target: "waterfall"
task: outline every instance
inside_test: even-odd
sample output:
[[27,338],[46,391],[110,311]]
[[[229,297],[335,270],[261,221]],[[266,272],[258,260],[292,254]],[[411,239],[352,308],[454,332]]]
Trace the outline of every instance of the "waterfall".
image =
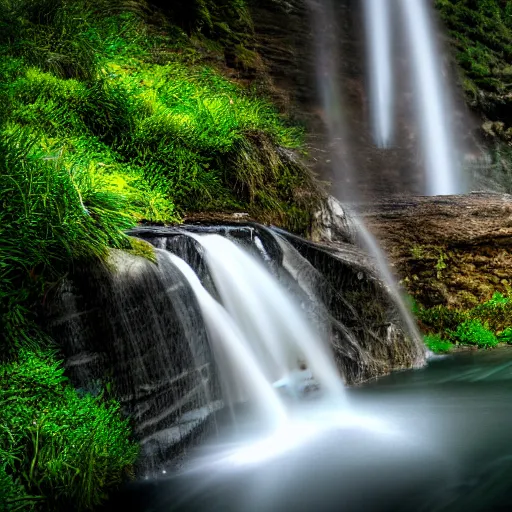
[[461,179],[458,168],[455,150],[455,140],[450,125],[450,117],[451,108],[446,84],[443,84],[439,50],[436,44],[436,35],[425,0],[403,0],[399,3],[402,9],[411,63],[413,68],[414,100],[419,120],[423,150],[426,168],[427,195],[448,195],[462,192]]
[[202,285],[197,276],[187,263],[177,256],[167,253],[170,259],[188,281],[198,300],[218,366],[223,386],[225,401],[232,407],[238,402],[248,400],[256,404],[265,423],[273,426],[284,423],[285,414],[283,406],[275,390],[265,377],[263,372],[251,350],[250,344],[227,312],[206,290]]
[[[339,199],[358,204],[359,192],[351,183],[354,170],[350,155],[343,155],[338,148],[345,148],[349,147],[347,135],[347,122],[343,115],[342,101],[345,92],[341,84],[336,81],[337,75],[337,53],[333,47],[333,42],[323,33],[322,28],[329,24],[335,23],[335,11],[331,0],[309,0],[316,40],[317,70],[317,82],[321,84],[321,78],[326,76],[326,81],[330,84],[330,88],[319,87],[319,95],[326,114],[326,126],[335,157],[331,163],[335,175],[338,179],[336,184],[337,188],[335,192]],[[373,256],[380,276],[386,284],[415,347],[415,358],[416,364],[421,365],[424,359],[424,345],[411,315],[401,296],[399,287],[389,268],[389,264],[385,255],[374,237],[365,226],[363,220],[355,213],[352,217],[351,222],[356,232],[356,238],[361,246]],[[370,9],[377,4],[377,14],[382,10],[381,14],[387,13],[390,8],[384,9],[383,4],[384,0],[367,0],[367,8]],[[383,34],[391,38],[391,33],[380,26],[387,25],[386,21],[374,19],[375,12],[370,17],[369,13],[367,19],[371,18]],[[388,112],[388,108],[382,107],[382,111]],[[331,31],[336,32],[336,24]],[[385,74],[379,78],[385,79]],[[383,84],[382,90],[387,90]],[[382,100],[386,99],[383,93]],[[391,126],[391,116],[389,122]]]
[[390,357],[404,367],[416,365],[418,354],[415,342],[400,331],[397,309],[364,252],[350,244],[338,244],[336,250],[325,248],[284,231],[253,224],[231,226],[141,227],[130,232],[155,246],[156,262],[113,250],[108,265],[76,266],[49,303],[49,329],[63,348],[69,374],[77,388],[94,391],[110,375],[124,411],[133,418],[134,434],[141,445],[141,457],[136,472],[147,476],[168,468],[169,460],[210,435],[221,435],[225,426],[234,427],[239,440],[246,432],[272,434],[261,444],[238,454],[253,461],[302,443],[304,432],[319,432],[327,424],[356,421],[346,400],[343,378],[349,385],[388,372]]
[[[365,19],[368,54],[368,63],[370,108],[372,113],[372,128],[376,145],[380,147],[387,147],[392,143],[394,115],[394,98],[405,95],[405,90],[398,90],[392,79],[395,59],[392,53],[393,37],[399,32],[400,26],[396,18],[403,20],[405,54],[409,57],[408,70],[411,74],[412,100],[418,127],[425,171],[425,194],[430,195],[446,195],[464,192],[456,148],[456,141],[451,124],[450,113],[452,109],[449,92],[449,84],[445,83],[439,49],[436,43],[437,37],[426,0],[365,0]],[[402,16],[395,15],[395,5],[399,6]]]
[[323,340],[320,335],[306,318],[302,310],[263,266],[232,242],[218,235],[191,235],[204,247],[207,262],[224,305],[245,336],[245,339],[253,353],[262,372],[273,382],[285,382],[297,375],[301,365],[305,364],[321,387],[323,391],[341,400],[344,396],[342,383],[332,357],[327,340]]
[[370,89],[370,106],[372,114],[372,120],[374,139],[377,146],[382,148],[389,147],[393,141],[393,99],[392,46],[391,42],[392,34],[391,14],[388,4],[388,0],[365,0],[364,4],[368,52],[368,62]]

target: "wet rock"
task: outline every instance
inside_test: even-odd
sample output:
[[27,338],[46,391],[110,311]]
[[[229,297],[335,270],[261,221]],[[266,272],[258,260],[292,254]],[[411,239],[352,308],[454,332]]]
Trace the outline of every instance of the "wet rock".
[[314,215],[314,219],[311,231],[311,240],[315,242],[336,242],[353,243],[354,237],[351,229],[351,225],[345,212],[343,205],[337,199],[332,196],[328,196],[322,203]]
[[[396,306],[375,270],[372,259],[356,246],[345,241],[348,237],[347,219],[338,202],[330,198],[320,216],[322,223],[318,233],[330,242],[317,244],[281,230],[252,223],[189,225],[169,228],[145,226],[133,230],[129,233],[148,242],[155,248],[156,263],[135,255],[113,250],[108,262],[75,267],[48,301],[47,322],[50,332],[62,348],[69,377],[77,388],[96,392],[108,383],[127,414],[131,417],[135,435],[141,444],[140,471],[154,471],[167,459],[201,440],[212,424],[215,411],[222,407],[222,393],[218,382],[219,370],[214,360],[201,313],[194,294],[182,274],[171,262],[167,250],[187,261],[211,295],[218,298],[216,287],[203,256],[202,246],[186,233],[217,233],[242,246],[263,264],[301,305],[303,311],[330,342],[335,360],[347,384],[354,384],[388,373],[394,369],[410,368],[424,361],[425,349],[404,332]],[[316,389],[311,381],[303,391],[306,395]]]

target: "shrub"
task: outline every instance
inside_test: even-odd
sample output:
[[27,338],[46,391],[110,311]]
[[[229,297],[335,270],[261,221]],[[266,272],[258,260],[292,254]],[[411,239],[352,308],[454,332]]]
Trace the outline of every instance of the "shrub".
[[467,318],[464,312],[457,309],[451,309],[443,305],[437,305],[430,308],[424,308],[420,306],[416,306],[415,313],[418,318],[430,331],[437,332],[443,332],[451,329],[452,330],[457,328],[457,326]]
[[512,324],[512,302],[509,298],[498,292],[496,292],[489,301],[476,306],[469,311],[468,312],[468,317],[479,320],[488,325],[490,329],[496,332],[501,331]]
[[424,341],[427,346],[432,352],[437,353],[446,353],[450,352],[454,345],[450,341],[443,339],[438,333],[433,335],[427,335],[424,337]]
[[500,342],[494,333],[488,329],[488,326],[484,325],[478,320],[467,320],[460,324],[455,331],[448,331],[452,338],[457,342],[463,344],[473,344],[483,348],[490,348],[495,346]]
[[37,353],[21,350],[18,361],[0,365],[0,450],[8,456],[0,472],[0,484],[9,491],[8,498],[14,504],[19,496],[33,495],[34,500],[44,501],[43,509],[85,510],[99,504],[105,497],[105,491],[119,483],[128,475],[138,452],[138,446],[130,440],[127,421],[120,418],[119,404],[111,400],[107,401],[100,395],[95,397],[88,395],[80,397],[74,389],[66,383],[62,367],[50,353]]
[[508,344],[512,344],[512,327],[507,327],[497,335],[500,342],[503,342]]

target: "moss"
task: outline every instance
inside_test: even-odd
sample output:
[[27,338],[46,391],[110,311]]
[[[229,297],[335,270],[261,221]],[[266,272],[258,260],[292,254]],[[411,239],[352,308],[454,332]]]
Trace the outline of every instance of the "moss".
[[504,121],[507,126],[511,123],[512,104],[509,97],[510,62],[512,58],[512,25],[510,13],[510,3],[497,0],[487,0],[483,2],[474,2],[467,0],[436,0],[436,6],[445,25],[448,29],[462,75],[462,84],[470,104],[490,119]]
[[130,254],[144,258],[154,263],[158,262],[157,261],[156,254],[153,246],[149,243],[141,239],[129,237],[130,248],[125,250]]

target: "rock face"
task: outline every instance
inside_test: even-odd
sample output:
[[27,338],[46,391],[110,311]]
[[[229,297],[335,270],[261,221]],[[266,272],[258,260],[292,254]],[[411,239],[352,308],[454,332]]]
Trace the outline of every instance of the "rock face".
[[[257,50],[267,70],[261,79],[266,90],[281,107],[286,112],[306,126],[309,163],[316,173],[333,184],[336,196],[346,201],[357,200],[353,191],[364,201],[396,194],[421,194],[426,185],[420,156],[418,127],[413,115],[415,108],[410,84],[405,78],[407,74],[408,58],[402,43],[394,48],[398,70],[394,73],[398,89],[396,141],[392,148],[380,149],[375,146],[370,125],[370,103],[367,80],[367,60],[364,23],[361,0],[340,0],[336,2],[317,0],[264,0],[251,3]],[[473,150],[477,122],[469,122],[467,109],[459,87],[454,86],[453,96],[457,98],[453,114],[464,150]],[[335,84],[334,93],[339,96],[340,104],[334,103],[326,110],[318,92],[330,82]],[[333,109],[339,109],[344,121],[329,136],[328,119]],[[450,55],[447,51],[444,60],[444,74],[452,76],[454,85],[456,73]]]
[[396,198],[367,205],[363,210],[363,219],[383,245],[395,267],[397,275],[402,278],[404,285],[419,302],[426,306],[438,304],[461,307],[469,307],[490,298],[495,291],[507,292],[512,284],[512,196],[499,194],[474,193],[460,196]]
[[160,253],[156,264],[143,258],[113,250],[107,263],[75,268],[69,277],[60,287],[50,304],[48,312],[48,326],[66,358],[67,373],[74,385],[86,392],[96,392],[110,383],[113,395],[119,400],[125,412],[132,418],[135,436],[141,443],[141,471],[150,470],[185,446],[192,444],[202,435],[198,425],[206,427],[204,421],[210,411],[202,409],[207,405],[215,407],[214,401],[218,396],[212,365],[212,358],[205,331],[194,296],[180,272]]
[[[329,233],[331,243],[322,245],[302,239],[284,231],[250,223],[227,225],[190,225],[177,228],[142,227],[130,233],[154,245],[157,256],[157,264],[139,257],[113,251],[109,262],[85,268],[76,267],[50,301],[48,312],[48,327],[64,353],[69,376],[76,387],[93,393],[110,381],[114,393],[133,420],[134,431],[142,446],[141,471],[153,470],[166,460],[200,439],[207,430],[214,412],[223,405],[217,370],[198,304],[190,287],[169,257],[169,251],[187,261],[208,291],[216,298],[217,293],[200,245],[187,232],[220,234],[250,251],[302,305],[304,312],[330,339],[335,359],[347,384],[354,384],[389,372],[424,364],[425,350],[418,340],[405,334],[397,309],[386,287],[377,276],[371,259],[355,246],[341,240],[346,217],[341,217]],[[339,204],[332,203],[331,215],[339,214]]]

